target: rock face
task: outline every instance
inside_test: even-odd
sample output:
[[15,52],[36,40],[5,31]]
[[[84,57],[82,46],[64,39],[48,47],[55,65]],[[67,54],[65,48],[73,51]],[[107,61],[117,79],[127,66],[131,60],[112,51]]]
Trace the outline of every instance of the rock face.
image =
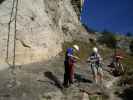
[[[23,64],[45,60],[57,55],[62,49],[62,45],[61,44],[65,41],[70,41],[74,39],[83,39],[83,40],[87,39],[88,35],[85,30],[81,26],[77,16],[73,9],[72,5],[70,0],[18,0],[18,7],[17,20],[17,24],[16,31],[17,29],[16,42],[16,63],[19,64]],[[6,57],[7,53],[7,44],[9,28],[8,23],[9,23],[13,5],[13,0],[1,0],[0,5],[0,63],[3,63]],[[15,10],[13,10],[13,15],[11,21],[12,19],[10,30],[10,36],[8,44],[9,51],[8,56],[9,54],[9,62],[11,63],[13,58],[14,30],[15,32],[14,24],[15,20],[14,19],[15,14]],[[16,2],[17,0],[15,0],[15,4]]]

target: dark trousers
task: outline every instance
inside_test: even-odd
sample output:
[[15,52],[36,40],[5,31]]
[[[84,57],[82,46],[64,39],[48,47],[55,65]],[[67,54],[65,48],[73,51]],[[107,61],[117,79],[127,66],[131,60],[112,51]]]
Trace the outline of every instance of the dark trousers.
[[65,69],[64,78],[64,86],[68,87],[69,85],[73,83],[74,70],[73,72],[74,69],[73,68],[73,63],[71,66],[68,62],[64,62]]

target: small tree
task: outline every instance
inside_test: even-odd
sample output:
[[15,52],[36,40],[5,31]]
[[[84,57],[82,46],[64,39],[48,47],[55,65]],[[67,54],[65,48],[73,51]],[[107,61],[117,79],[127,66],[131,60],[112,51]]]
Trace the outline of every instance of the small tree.
[[130,50],[133,54],[133,39],[130,43]]
[[133,36],[132,33],[128,32],[127,32],[126,36],[130,37]]
[[102,32],[102,36],[99,38],[99,42],[103,44],[105,44],[109,47],[112,48],[116,48],[117,44],[117,39],[115,35],[115,34],[112,33],[108,31],[103,30],[105,31]]

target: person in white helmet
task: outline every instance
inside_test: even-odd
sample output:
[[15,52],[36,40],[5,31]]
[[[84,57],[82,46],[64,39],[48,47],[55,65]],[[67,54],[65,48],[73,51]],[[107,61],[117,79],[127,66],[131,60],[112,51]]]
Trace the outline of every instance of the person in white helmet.
[[79,49],[78,45],[73,45],[73,47],[69,48],[67,48],[65,56],[64,66],[65,66],[64,80],[64,84],[63,82],[64,87],[67,87],[71,84],[73,84],[74,74],[74,66],[75,62],[79,59],[78,57],[73,55],[74,52],[78,52],[79,50]]
[[87,60],[87,62],[89,62],[91,66],[92,71],[94,80],[95,80],[96,84],[98,83],[98,79],[99,77],[101,83],[103,79],[103,74],[101,61],[102,59],[99,53],[97,48],[95,47],[94,46],[93,51],[92,53]]

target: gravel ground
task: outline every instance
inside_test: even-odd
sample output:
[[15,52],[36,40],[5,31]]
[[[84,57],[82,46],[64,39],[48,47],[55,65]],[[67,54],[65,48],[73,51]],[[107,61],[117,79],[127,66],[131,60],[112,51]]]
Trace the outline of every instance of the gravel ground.
[[[0,75],[0,81],[1,79],[0,86],[0,100],[88,100],[93,97],[98,99],[93,99],[95,100],[99,100],[100,97],[101,99],[102,100],[106,100],[108,99],[103,99],[103,95],[109,96],[110,92],[108,90],[110,90],[111,86],[108,87],[110,88],[106,88],[106,86],[95,85],[93,82],[91,70],[86,63],[82,62],[83,63],[78,63],[76,68],[75,69],[75,82],[73,85],[66,89],[62,87],[63,80],[63,76],[64,70],[63,61],[62,57],[57,57],[47,62],[43,62],[26,65],[21,65],[23,66],[16,67],[15,72],[16,73],[15,76],[16,82],[13,81],[14,76],[12,76],[9,69],[7,69],[1,70]],[[107,71],[104,71],[104,85],[109,84],[113,85],[114,84],[110,82],[114,82],[114,77],[110,75]],[[88,97],[87,98],[85,94],[87,94]],[[109,92],[105,92],[105,91],[107,91]]]

